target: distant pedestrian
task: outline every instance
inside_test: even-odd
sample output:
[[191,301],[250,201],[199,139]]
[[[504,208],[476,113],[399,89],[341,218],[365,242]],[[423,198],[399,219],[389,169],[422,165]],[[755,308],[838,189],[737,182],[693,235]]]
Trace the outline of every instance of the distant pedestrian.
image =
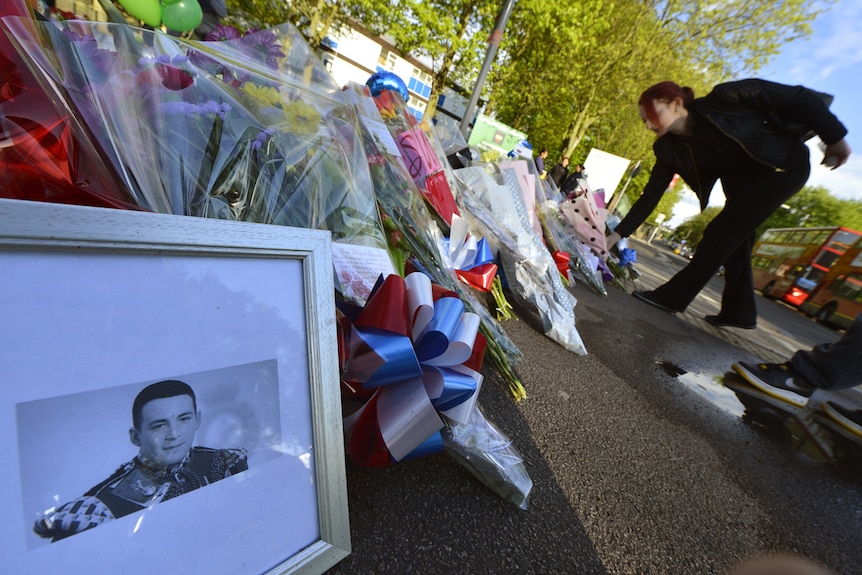
[[545,160],[549,154],[548,150],[544,148],[540,150],[539,155],[535,158],[535,162],[539,176],[543,176],[545,171]]
[[831,97],[800,86],[789,86],[758,79],[748,79],[718,85],[707,96],[695,99],[693,90],[668,81],[651,86],[639,97],[639,112],[647,128],[658,135],[653,147],[656,159],[650,178],[639,198],[608,238],[608,247],[635,231],[654,210],[677,173],[699,197],[702,209],[707,205],[713,185],[720,179],[726,200],[725,206],[706,228],[699,246],[689,264],[663,285],[652,291],[634,291],[634,297],[668,312],[683,312],[721,267],[725,267],[725,280],[720,313],[704,318],[713,325],[755,329],[757,317],[751,263],[755,229],[804,186],[810,173],[809,151],[803,140],[814,132],[826,145],[823,164],[835,168],[846,163],[851,151],[845,139],[847,129],[829,109]]
[[568,199],[572,199],[586,192],[587,188],[585,184],[586,178],[585,166],[582,164],[576,164],[573,173],[568,176],[561,186],[561,191]]
[[560,163],[554,166],[549,172],[547,178],[552,180],[558,188],[560,188],[568,175],[568,167],[570,160],[568,157],[563,157]]

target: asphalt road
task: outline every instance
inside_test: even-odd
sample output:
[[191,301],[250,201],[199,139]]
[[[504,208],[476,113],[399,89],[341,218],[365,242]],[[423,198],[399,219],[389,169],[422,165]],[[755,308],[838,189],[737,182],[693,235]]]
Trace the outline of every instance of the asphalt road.
[[[576,325],[589,353],[585,356],[572,355],[540,332],[526,313],[503,326],[525,355],[518,369],[529,398],[515,404],[496,375],[488,371],[479,399],[487,418],[514,442],[534,483],[526,512],[499,498],[444,452],[380,469],[361,468],[348,462],[347,473],[353,553],[329,572],[333,574],[381,573],[402,574],[558,573],[632,575],[687,575],[720,573],[740,558],[769,549],[807,555],[843,575],[862,574],[862,457],[849,449],[836,463],[819,463],[792,449],[789,435],[781,426],[751,421],[719,381],[735,360],[784,360],[797,348],[841,337],[787,307],[761,299],[759,328],[751,331],[713,327],[701,320],[704,313],[717,313],[721,279],[717,278],[684,314],[665,314],[610,286],[606,297],[597,296],[585,286],[574,285]],[[642,276],[630,289],[652,289],[685,263],[661,248],[636,244]]]

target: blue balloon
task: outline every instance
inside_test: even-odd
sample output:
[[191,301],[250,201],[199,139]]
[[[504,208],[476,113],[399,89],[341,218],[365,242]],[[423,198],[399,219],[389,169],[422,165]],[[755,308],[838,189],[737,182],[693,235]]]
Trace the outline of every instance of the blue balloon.
[[373,96],[378,96],[384,90],[394,91],[401,95],[406,104],[408,100],[408,92],[407,87],[403,80],[397,75],[392,72],[386,71],[374,73],[366,83],[370,90]]

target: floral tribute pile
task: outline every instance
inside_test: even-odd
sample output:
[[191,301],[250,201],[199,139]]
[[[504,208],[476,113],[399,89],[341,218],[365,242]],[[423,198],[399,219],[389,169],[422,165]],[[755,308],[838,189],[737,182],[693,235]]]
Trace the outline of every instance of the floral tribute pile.
[[[468,231],[438,157],[421,126],[404,121],[403,103],[395,102],[396,115],[383,118],[387,95],[364,104],[381,119],[374,134],[357,117],[357,101],[339,87],[291,24],[245,33],[223,26],[203,43],[116,23],[36,21],[22,8],[3,19],[2,65],[8,79],[0,88],[0,113],[14,139],[1,152],[8,182],[0,196],[328,230],[333,238],[334,269],[339,280],[335,297],[342,320],[342,363],[346,441],[351,459],[358,464],[379,466],[445,448],[500,495],[525,508],[531,485],[521,459],[508,440],[478,410],[479,373],[486,353],[518,399],[526,395],[512,367],[521,355],[484,304],[497,272],[492,250],[482,238]],[[430,410],[411,420],[412,403],[403,399],[424,396]],[[404,288],[400,302],[423,302],[411,311],[393,303],[400,285]],[[395,146],[372,153],[384,133],[395,139]],[[391,419],[401,422],[392,436]],[[37,158],[45,169],[33,170]]]

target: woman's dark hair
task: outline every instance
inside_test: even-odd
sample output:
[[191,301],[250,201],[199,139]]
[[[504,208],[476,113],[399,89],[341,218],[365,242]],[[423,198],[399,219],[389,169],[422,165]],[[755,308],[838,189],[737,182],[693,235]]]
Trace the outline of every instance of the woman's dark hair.
[[639,98],[638,105],[643,108],[646,115],[649,120],[656,123],[658,120],[654,104],[655,100],[669,103],[678,97],[682,99],[683,105],[686,106],[694,100],[694,91],[689,87],[681,87],[673,81],[665,81],[656,84],[650,87],[643,92]]

